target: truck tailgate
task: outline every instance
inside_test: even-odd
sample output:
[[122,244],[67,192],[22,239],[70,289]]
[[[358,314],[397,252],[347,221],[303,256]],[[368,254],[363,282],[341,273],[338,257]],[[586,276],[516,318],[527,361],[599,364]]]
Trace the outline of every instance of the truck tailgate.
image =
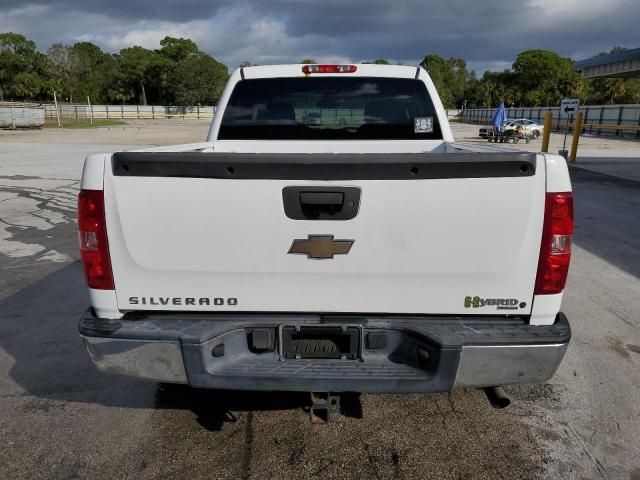
[[437,314],[530,314],[540,246],[544,211],[545,163],[534,154],[506,153],[390,154],[261,154],[121,152],[115,154],[105,168],[105,207],[110,251],[118,304],[120,310],[307,312]]

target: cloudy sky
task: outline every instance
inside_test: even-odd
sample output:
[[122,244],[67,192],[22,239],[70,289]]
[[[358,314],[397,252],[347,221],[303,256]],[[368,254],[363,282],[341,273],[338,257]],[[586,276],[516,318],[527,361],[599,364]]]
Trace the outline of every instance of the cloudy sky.
[[0,31],[15,31],[35,40],[43,52],[54,42],[91,41],[112,52],[134,44],[158,49],[160,39],[166,35],[191,38],[205,51],[232,68],[244,61],[261,64],[299,62],[302,58],[311,57],[319,61],[358,61],[383,57],[399,63],[416,64],[428,53],[466,58],[472,68],[481,71],[508,68],[519,51],[534,48],[551,49],[575,59],[581,59],[615,46],[640,47],[640,0],[294,0],[0,0]]

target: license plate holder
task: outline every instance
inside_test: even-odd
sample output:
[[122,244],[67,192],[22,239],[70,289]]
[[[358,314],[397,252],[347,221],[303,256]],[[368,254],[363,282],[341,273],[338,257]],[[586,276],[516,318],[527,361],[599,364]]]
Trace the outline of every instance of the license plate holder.
[[344,360],[355,360],[360,358],[360,345],[362,333],[361,328],[356,326],[329,326],[303,325],[301,326],[283,326],[280,331],[281,345],[281,356],[285,359],[321,359]]

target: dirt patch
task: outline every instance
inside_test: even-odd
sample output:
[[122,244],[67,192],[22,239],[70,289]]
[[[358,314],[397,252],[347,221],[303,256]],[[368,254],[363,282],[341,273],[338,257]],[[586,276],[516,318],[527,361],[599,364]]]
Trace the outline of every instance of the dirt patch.
[[510,386],[506,390],[508,395],[512,397],[514,401],[523,402],[521,401],[536,403],[543,401],[554,403],[559,401],[559,396],[552,385],[544,383],[546,384],[526,384]]
[[607,337],[609,349],[610,349],[619,355],[624,358],[630,358],[629,352],[625,347],[623,342],[620,338],[614,337]]
[[640,346],[632,344],[627,344],[626,346],[627,350],[628,350],[634,353],[640,354]]
[[319,474],[324,478],[450,478],[536,478],[541,475],[544,456],[529,427],[519,419],[522,412],[505,410],[498,411],[491,408],[481,392],[459,390],[451,394],[425,395],[362,395],[363,419],[357,419],[338,416],[328,425],[319,427],[310,424],[306,412],[284,411],[261,412],[254,417],[253,458],[251,471],[253,478],[316,478]]

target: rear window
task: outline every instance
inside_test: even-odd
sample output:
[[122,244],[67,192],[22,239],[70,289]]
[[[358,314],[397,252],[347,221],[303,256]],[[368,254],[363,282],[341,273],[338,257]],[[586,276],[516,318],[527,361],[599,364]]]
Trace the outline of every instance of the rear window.
[[313,140],[361,139],[370,140],[412,140],[441,139],[442,135],[433,104],[424,83],[418,80],[408,79],[365,77],[317,77],[255,79],[241,81],[235,86],[223,116],[218,138],[232,140],[256,139]]

